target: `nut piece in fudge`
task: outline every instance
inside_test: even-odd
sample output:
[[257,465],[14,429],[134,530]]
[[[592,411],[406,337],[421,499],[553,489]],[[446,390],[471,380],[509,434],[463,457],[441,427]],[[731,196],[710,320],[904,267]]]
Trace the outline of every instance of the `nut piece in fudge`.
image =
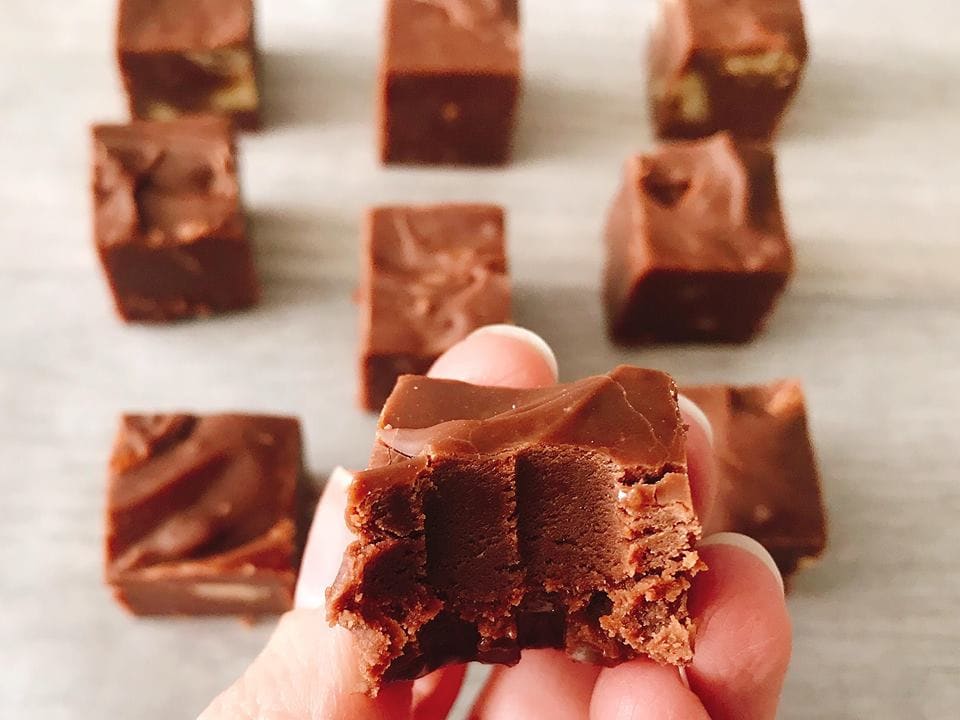
[[709,139],[665,144],[649,153],[630,158],[626,164],[623,183],[609,213],[606,230],[607,260],[605,274],[604,301],[610,334],[618,343],[629,344],[656,341],[747,341],[759,331],[792,273],[793,261],[780,206],[773,155],[769,147],[734,140],[724,132]]
[[509,322],[511,304],[504,236],[504,216],[501,208],[488,205],[443,204],[422,206],[388,206],[369,209],[365,220],[359,297],[360,313],[359,404],[366,409],[379,410],[401,374],[424,374],[440,354],[481,326]]
[[118,62],[132,117],[150,120],[171,120],[185,115],[216,114],[231,118],[241,127],[254,130],[259,124],[259,95],[257,77],[257,54],[254,37],[254,11],[252,0],[119,0],[117,35]]
[[807,57],[807,48],[800,0],[662,0],[659,19],[650,41],[648,90],[650,107],[656,132],[663,137],[697,138],[726,129],[740,138],[771,139],[797,89]]
[[123,415],[110,462],[106,518],[106,579],[119,603],[136,615],[256,615],[280,613],[291,608],[299,558],[298,507],[303,491],[300,424],[293,418],[253,415],[163,415]]
[[703,567],[693,546],[700,535],[686,471],[685,434],[671,377],[655,371],[622,366],[607,375],[540,389],[495,388],[415,376],[402,376],[384,408],[369,469],[356,475],[349,490],[347,520],[356,537],[326,598],[329,619],[353,631],[362,651],[362,665],[373,692],[386,681],[415,678],[447,663],[473,661],[514,665],[524,648],[559,648],[578,660],[610,666],[642,655],[678,666],[690,662],[694,627],[685,601],[692,577]]
[[753,537],[771,553],[785,578],[816,562],[826,548],[826,519],[815,455],[808,429],[803,390],[796,380],[779,380],[768,384],[745,386],[709,385],[682,388],[682,392],[703,408],[713,427],[719,493],[706,532],[733,531]]
[[233,133],[227,120],[208,117],[165,122],[137,121],[127,125],[100,125],[93,128],[93,196],[95,245],[120,316],[127,321],[166,321],[247,307],[256,302],[259,291],[239,193]]
[[517,102],[520,90],[520,66],[518,0],[387,0],[384,48],[379,80],[379,139],[381,159],[385,163],[419,163],[488,165],[505,163],[509,157]]

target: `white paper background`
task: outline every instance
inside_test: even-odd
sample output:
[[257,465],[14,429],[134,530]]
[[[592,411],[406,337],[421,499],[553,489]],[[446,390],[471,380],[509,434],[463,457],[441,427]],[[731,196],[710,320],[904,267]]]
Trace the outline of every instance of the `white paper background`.
[[651,1],[525,0],[524,11],[526,86],[514,165],[503,171],[383,170],[374,162],[372,103],[381,3],[373,0],[260,0],[260,34],[266,55],[267,130],[241,141],[245,189],[266,293],[262,306],[246,314],[162,328],[122,327],[112,316],[88,236],[88,121],[123,118],[123,106],[112,58],[112,0],[2,0],[0,15],[0,676],[0,718],[190,718],[255,655],[270,627],[249,630],[232,621],[143,621],[122,615],[99,581],[103,467],[117,411],[124,408],[258,409],[299,414],[305,421],[311,469],[363,463],[374,423],[353,408],[355,327],[350,295],[355,279],[358,214],[369,202],[457,200],[497,201],[507,206],[518,320],[539,330],[556,347],[565,379],[606,370],[621,360],[662,367],[684,382],[800,375],[807,384],[831,521],[831,550],[822,566],[800,577],[790,603],[795,625],[795,655],[780,716],[787,718],[937,718],[953,716],[960,700],[960,482],[957,447],[960,427],[960,6],[950,0],[807,0],[813,64],[779,145],[783,195],[799,258],[799,271],[768,332],[752,345],[734,348],[686,347],[619,352],[603,336],[598,296],[601,222],[625,155],[651,141],[643,104],[641,51]]

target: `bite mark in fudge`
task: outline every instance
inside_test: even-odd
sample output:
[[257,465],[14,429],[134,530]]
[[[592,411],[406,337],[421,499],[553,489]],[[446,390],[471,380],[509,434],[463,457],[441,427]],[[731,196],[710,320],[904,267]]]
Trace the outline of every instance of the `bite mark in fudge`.
[[120,316],[127,321],[168,321],[247,307],[256,302],[259,291],[240,198],[233,135],[228,121],[213,117],[163,122],[136,121],[127,125],[98,125],[93,128],[93,197],[95,245]]
[[747,341],[758,332],[792,274],[793,258],[782,215],[772,151],[767,146],[735,141],[724,132],[705,140],[663,144],[652,152],[630,158],[626,164],[623,183],[609,211],[605,235],[607,253],[603,302],[612,339],[625,344],[659,341]]
[[117,52],[121,75],[127,94],[131,115],[139,119],[165,121],[188,115],[215,114],[231,118],[241,127],[254,130],[259,124],[259,94],[257,76],[257,53],[254,36],[254,13],[252,0],[120,0],[117,30]]
[[382,412],[370,469],[356,475],[349,491],[347,521],[357,538],[347,551],[338,577],[328,592],[328,618],[355,632],[372,693],[385,681],[414,678],[450,662],[516,663],[524,647],[562,648],[574,658],[610,666],[641,655],[681,666],[691,661],[694,626],[685,606],[691,578],[703,567],[693,546],[700,535],[686,474],[685,435],[672,380],[663,373],[622,366],[607,375],[542,389],[506,389],[412,376],[401,377]]
[[715,508],[705,532],[733,531],[745,534],[757,540],[771,553],[785,578],[819,560],[826,546],[826,518],[815,455],[808,429],[804,397],[800,383],[794,380],[781,380],[762,385],[743,386],[713,385],[686,387],[681,391],[701,407],[713,426],[719,489]]
[[281,613],[291,608],[299,558],[298,503],[303,496],[300,425],[295,418],[256,415],[126,415],[122,417],[110,461],[106,514],[105,575],[118,602],[135,615],[255,615]]
[[800,0],[662,0],[659,19],[650,41],[648,95],[655,128],[661,137],[697,138],[727,129],[740,138],[770,139],[775,132],[786,109],[797,89],[807,57],[807,48]]
[[509,322],[511,301],[504,237],[504,218],[502,208],[486,205],[446,204],[421,206],[388,206],[369,209],[365,220],[359,301],[360,307],[360,405],[365,408],[379,411],[400,374],[425,374],[437,357],[471,332],[484,325]]
[[379,79],[379,138],[381,159],[385,163],[438,163],[483,165],[500,164],[508,160],[520,85],[518,0],[388,0],[384,34],[384,50]]

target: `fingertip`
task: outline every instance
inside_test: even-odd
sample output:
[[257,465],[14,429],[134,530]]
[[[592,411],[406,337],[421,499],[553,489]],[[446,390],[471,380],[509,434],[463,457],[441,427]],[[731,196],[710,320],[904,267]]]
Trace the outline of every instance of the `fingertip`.
[[676,667],[660,665],[649,659],[640,659],[602,670],[597,681],[590,706],[590,718],[594,720],[613,718],[620,720],[710,720],[700,700],[682,681]]
[[345,549],[351,538],[351,534],[345,523],[344,514],[346,509],[348,489],[354,474],[342,467],[336,467],[329,477],[317,506],[304,549],[293,604],[298,608],[320,608],[324,606],[326,588],[335,578]]
[[544,361],[550,371],[550,375],[555,382],[559,375],[558,363],[554,352],[550,345],[538,334],[526,328],[520,326],[507,324],[494,324],[479,328],[473,333],[474,337],[483,338],[490,335],[515,341],[519,343],[528,345],[537,352]]
[[522,388],[540,387],[554,384],[559,376],[556,357],[549,345],[537,334],[524,328],[508,325],[491,325],[480,328],[451,348],[438,359],[427,374],[432,377],[458,380],[476,384]]
[[328,484],[332,485],[337,491],[344,493],[348,490],[354,479],[354,473],[341,466],[336,466],[328,479]]
[[688,424],[698,426],[702,431],[707,440],[708,444],[712,447],[714,439],[714,435],[712,425],[704,412],[693,400],[682,394],[678,394],[678,403],[681,413]]
[[721,533],[700,544],[698,550],[710,569],[695,578],[689,594],[690,611],[698,626],[694,658],[686,673],[692,689],[698,694],[713,720],[731,720],[744,717],[771,720],[775,717],[781,689],[791,654],[792,632],[779,575],[766,559],[769,555],[748,539],[733,538],[731,533]]
[[763,564],[774,578],[783,594],[784,590],[784,581],[776,562],[767,550],[756,540],[743,534],[731,532],[719,532],[704,538],[699,545],[699,550],[707,547],[720,545],[737,548],[751,554]]
[[583,720],[588,714],[594,683],[600,671],[600,667],[574,661],[563,652],[551,649],[526,649],[523,653],[520,663],[511,667],[496,667],[475,703],[470,720],[509,720],[546,717],[552,720]]
[[440,718],[446,718],[455,702],[463,684],[467,668],[466,664],[455,664],[441,668],[413,682],[413,692],[411,720],[436,720]]
[[684,423],[688,426],[686,442],[687,464],[694,507],[702,525],[706,526],[715,504],[717,489],[717,481],[714,465],[713,432],[711,424],[702,410],[692,400],[681,394],[678,398],[678,404]]

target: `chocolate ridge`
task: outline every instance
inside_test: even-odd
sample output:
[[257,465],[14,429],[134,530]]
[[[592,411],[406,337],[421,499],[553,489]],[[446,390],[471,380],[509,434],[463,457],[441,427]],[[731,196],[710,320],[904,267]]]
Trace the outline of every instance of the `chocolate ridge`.
[[[379,444],[408,457],[424,453],[431,456],[441,453],[492,453],[505,452],[536,443],[567,445],[586,445],[606,452],[617,461],[631,468],[636,477],[658,477],[667,469],[685,464],[684,432],[677,423],[679,414],[649,418],[645,413],[656,412],[656,408],[642,402],[642,393],[649,391],[648,383],[659,384],[658,390],[676,393],[672,381],[661,373],[621,365],[608,375],[589,378],[572,383],[534,389],[489,388],[451,380],[440,380],[407,375],[398,380],[396,389],[382,411],[377,437]],[[631,433],[604,424],[604,419],[614,417],[618,423],[624,414],[645,428],[645,434]],[[445,402],[447,397],[454,397],[454,403]],[[545,423],[541,422],[543,414],[550,419]]]

